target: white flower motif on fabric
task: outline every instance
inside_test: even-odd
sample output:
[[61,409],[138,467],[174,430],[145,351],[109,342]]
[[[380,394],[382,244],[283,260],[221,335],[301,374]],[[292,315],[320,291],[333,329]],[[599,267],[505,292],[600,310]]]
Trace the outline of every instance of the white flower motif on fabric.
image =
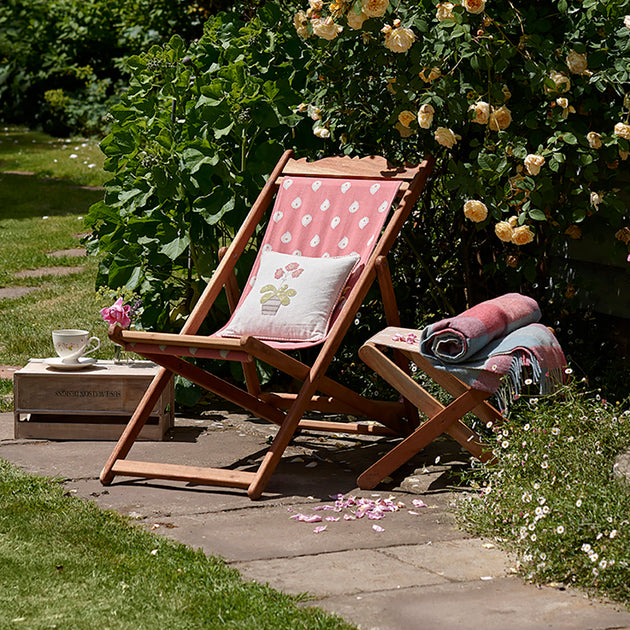
[[283,217],[283,213],[282,211],[278,211],[274,213],[273,217],[273,221],[276,223],[278,223]]
[[329,199],[325,199],[322,203],[320,207],[320,210],[323,211],[327,211],[329,208],[331,204],[330,200]]
[[316,247],[320,242],[320,238],[317,234],[311,239],[310,244],[311,247]]
[[349,182],[344,182],[341,186],[341,192],[345,194],[350,188],[351,187],[351,183]]
[[298,256],[302,256],[302,254],[301,250],[294,250],[293,255]]
[[322,183],[320,180],[316,180],[318,181],[314,181],[311,186],[313,191],[316,192],[320,187]]
[[307,214],[303,216],[301,221],[303,226],[305,227],[309,225],[310,224],[312,220],[312,216],[308,214]]
[[291,241],[292,237],[291,233],[287,231],[288,232],[284,233],[281,237],[281,241],[286,244],[287,243],[288,243]]
[[341,249],[345,249],[347,246],[349,242],[349,240],[347,236],[346,236],[338,243],[338,247]]
[[388,210],[389,206],[389,202],[388,201],[384,201],[378,208],[378,212],[381,213],[382,213]]
[[273,249],[271,244],[268,243],[263,246],[262,251],[272,251],[272,249]]
[[359,221],[359,228],[362,229],[363,229],[368,225],[369,221],[369,217],[365,216]]
[[378,183],[374,183],[370,188],[370,192],[373,196],[380,188],[382,186]]
[[294,180],[285,178],[282,183],[283,188],[286,190],[288,190],[292,184]]
[[349,208],[349,212],[351,213],[355,213],[358,211],[359,207],[359,202],[355,200],[350,206]]
[[292,202],[291,204],[292,208],[297,209],[302,205],[302,201],[300,197],[296,197]]
[[[255,275],[251,277],[249,281],[250,286],[253,286],[256,280],[257,275]],[[270,251],[272,250],[268,250],[266,251]]]
[[332,220],[330,226],[331,224],[331,228],[334,229],[338,226],[341,220],[339,216],[335,216]]
[[349,254],[347,255],[352,256],[357,256],[360,260],[360,254],[358,252],[354,251],[353,251]]

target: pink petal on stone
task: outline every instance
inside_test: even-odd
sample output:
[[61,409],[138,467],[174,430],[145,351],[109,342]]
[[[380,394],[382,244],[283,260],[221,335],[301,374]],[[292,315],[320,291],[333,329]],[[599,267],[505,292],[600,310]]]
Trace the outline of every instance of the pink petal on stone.
[[382,532],[386,530],[380,526],[375,524],[375,525],[372,526],[372,529],[377,532]]
[[326,530],[327,526],[317,526],[313,531],[314,534],[320,533]]
[[414,499],[412,502],[415,507],[427,507],[427,506],[422,500],[418,499]]
[[328,516],[325,520],[331,522],[335,522],[340,520],[339,517]]

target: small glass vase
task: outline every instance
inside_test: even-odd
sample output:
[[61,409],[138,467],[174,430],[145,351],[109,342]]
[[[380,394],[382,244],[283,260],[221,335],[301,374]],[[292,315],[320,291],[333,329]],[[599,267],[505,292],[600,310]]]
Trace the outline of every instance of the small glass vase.
[[121,345],[115,344],[114,354],[113,361],[115,365],[124,365],[129,364],[134,362],[134,360],[130,353],[127,353]]

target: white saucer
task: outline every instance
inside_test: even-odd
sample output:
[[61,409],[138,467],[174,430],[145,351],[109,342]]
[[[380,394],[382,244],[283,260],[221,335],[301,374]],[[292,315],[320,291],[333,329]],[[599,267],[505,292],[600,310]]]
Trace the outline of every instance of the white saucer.
[[43,360],[47,365],[52,368],[61,370],[74,371],[86,368],[96,363],[96,359],[91,357],[80,357],[77,363],[63,363],[61,357],[52,357]]

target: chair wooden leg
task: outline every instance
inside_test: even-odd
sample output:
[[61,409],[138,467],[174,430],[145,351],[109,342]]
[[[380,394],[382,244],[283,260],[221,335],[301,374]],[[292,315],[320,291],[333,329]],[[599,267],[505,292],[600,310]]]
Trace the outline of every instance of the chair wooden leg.
[[311,398],[316,390],[316,384],[309,381],[305,382],[294,403],[288,411],[285,419],[263,459],[261,464],[257,471],[254,479],[248,489],[248,496],[252,499],[259,499],[264,490],[271,476],[279,463],[284,452],[295,432],[302,416],[308,407]]
[[115,475],[112,470],[114,465],[117,460],[125,458],[157,403],[163,391],[169,383],[172,377],[172,373],[164,368],[160,368],[144,395],[116,445],[100,474],[100,480],[103,485],[109,485],[112,481]]
[[479,390],[470,390],[452,402],[433,417],[426,421],[411,435],[405,439],[360,475],[358,479],[358,486],[363,489],[372,489],[384,478],[410,459],[437,437],[448,430],[451,425],[487,397],[487,393]]

